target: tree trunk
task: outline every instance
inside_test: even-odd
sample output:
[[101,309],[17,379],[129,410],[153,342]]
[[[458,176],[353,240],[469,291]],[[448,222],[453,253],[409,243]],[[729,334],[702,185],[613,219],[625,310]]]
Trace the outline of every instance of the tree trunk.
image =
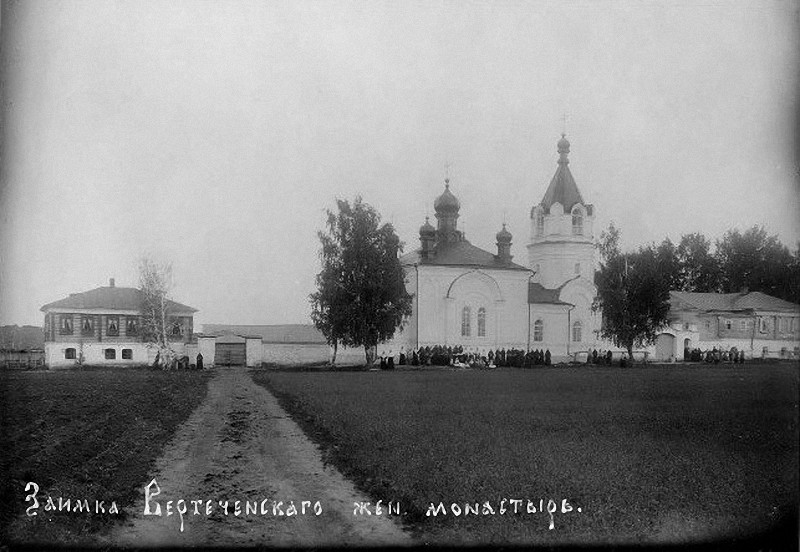
[[630,364],[633,364],[633,345],[631,344],[627,347],[629,359]]
[[334,342],[331,346],[331,355],[329,363],[331,366],[335,365],[337,356],[338,348],[338,342]]
[[376,345],[365,345],[365,353],[366,363],[367,367],[371,367],[375,361],[376,355]]

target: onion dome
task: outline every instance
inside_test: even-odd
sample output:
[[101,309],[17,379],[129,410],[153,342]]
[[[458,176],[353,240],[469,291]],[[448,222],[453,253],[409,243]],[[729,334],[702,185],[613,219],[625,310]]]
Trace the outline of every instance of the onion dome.
[[460,203],[456,197],[449,191],[449,179],[445,179],[445,191],[434,201],[434,208],[437,213],[457,213],[460,208]]
[[498,243],[510,243],[512,240],[512,234],[506,229],[506,225],[504,222],[501,231],[496,234],[496,239]]
[[565,134],[562,133],[562,137],[557,144],[559,154],[568,154],[570,150],[570,142],[566,139]]
[[429,218],[426,215],[425,224],[420,227],[419,232],[420,236],[435,236],[436,230],[429,222]]

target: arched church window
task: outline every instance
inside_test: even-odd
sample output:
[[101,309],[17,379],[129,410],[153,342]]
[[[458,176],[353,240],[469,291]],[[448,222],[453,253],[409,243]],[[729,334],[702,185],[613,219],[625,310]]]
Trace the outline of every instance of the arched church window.
[[536,214],[536,234],[541,236],[544,232],[544,216],[541,212]]
[[583,235],[583,217],[579,209],[575,208],[572,212],[572,235]]
[[543,322],[541,319],[537,319],[534,323],[534,328],[533,337],[534,341],[539,342],[543,341]]
[[471,310],[469,306],[465,306],[462,310],[461,331],[461,335],[468,338],[471,334]]
[[582,324],[579,320],[573,323],[572,330],[572,342],[582,342]]
[[486,309],[482,307],[478,309],[477,322],[478,326],[477,329],[478,333],[478,337],[486,337]]

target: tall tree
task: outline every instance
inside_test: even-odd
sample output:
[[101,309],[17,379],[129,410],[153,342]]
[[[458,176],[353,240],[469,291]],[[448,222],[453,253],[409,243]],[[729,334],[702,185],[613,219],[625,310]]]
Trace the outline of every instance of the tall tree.
[[146,343],[157,350],[157,364],[161,367],[169,367],[176,356],[169,343],[167,322],[169,318],[169,297],[173,284],[171,263],[165,262],[160,262],[148,257],[140,259],[139,268],[139,288],[141,292],[141,301],[142,335]]
[[596,274],[595,282],[598,292],[593,306],[594,310],[602,310],[603,319],[601,334],[604,338],[609,339],[617,346],[624,347],[632,358],[633,348],[652,344],[663,327],[668,323],[670,281],[662,275],[671,269],[671,261],[664,252],[669,247],[663,246],[659,255],[659,248],[651,246],[641,247],[636,252],[624,253],[619,250],[619,231],[612,226],[602,233],[599,247],[601,254],[600,268]]
[[312,320],[334,350],[339,346],[364,346],[367,365],[374,363],[376,344],[390,339],[412,309],[412,298],[405,288],[405,275],[397,254],[403,249],[391,223],[380,224],[380,216],[372,207],[357,196],[352,205],[346,200],[337,200],[338,212],[327,211],[326,231],[320,233],[322,270],[317,276],[317,291],[310,296],[312,307]]
[[722,291],[730,293],[737,292],[745,288],[751,291],[759,291],[788,300],[797,300],[798,290],[798,276],[794,266],[796,257],[781,243],[776,235],[769,236],[763,227],[755,226],[745,231],[729,230],[717,243],[717,256],[723,276],[722,281]]
[[683,235],[677,249],[677,256],[680,269],[680,275],[678,289],[682,291],[693,292],[718,292],[720,288],[720,281],[721,277],[718,259],[711,251],[711,242],[702,234],[697,232]]
[[681,267],[677,253],[678,249],[669,238],[665,238],[655,249],[657,260],[662,271],[662,278],[666,280],[667,289],[678,289],[681,281]]

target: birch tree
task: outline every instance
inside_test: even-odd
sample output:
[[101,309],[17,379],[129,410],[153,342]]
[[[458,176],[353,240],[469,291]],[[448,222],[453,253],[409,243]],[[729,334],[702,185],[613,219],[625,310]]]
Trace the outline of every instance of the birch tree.
[[168,335],[169,306],[169,297],[173,284],[171,263],[165,262],[159,262],[146,256],[139,262],[139,287],[141,294],[142,335],[148,346],[157,349],[156,365],[163,368],[171,366],[176,354],[171,348]]

